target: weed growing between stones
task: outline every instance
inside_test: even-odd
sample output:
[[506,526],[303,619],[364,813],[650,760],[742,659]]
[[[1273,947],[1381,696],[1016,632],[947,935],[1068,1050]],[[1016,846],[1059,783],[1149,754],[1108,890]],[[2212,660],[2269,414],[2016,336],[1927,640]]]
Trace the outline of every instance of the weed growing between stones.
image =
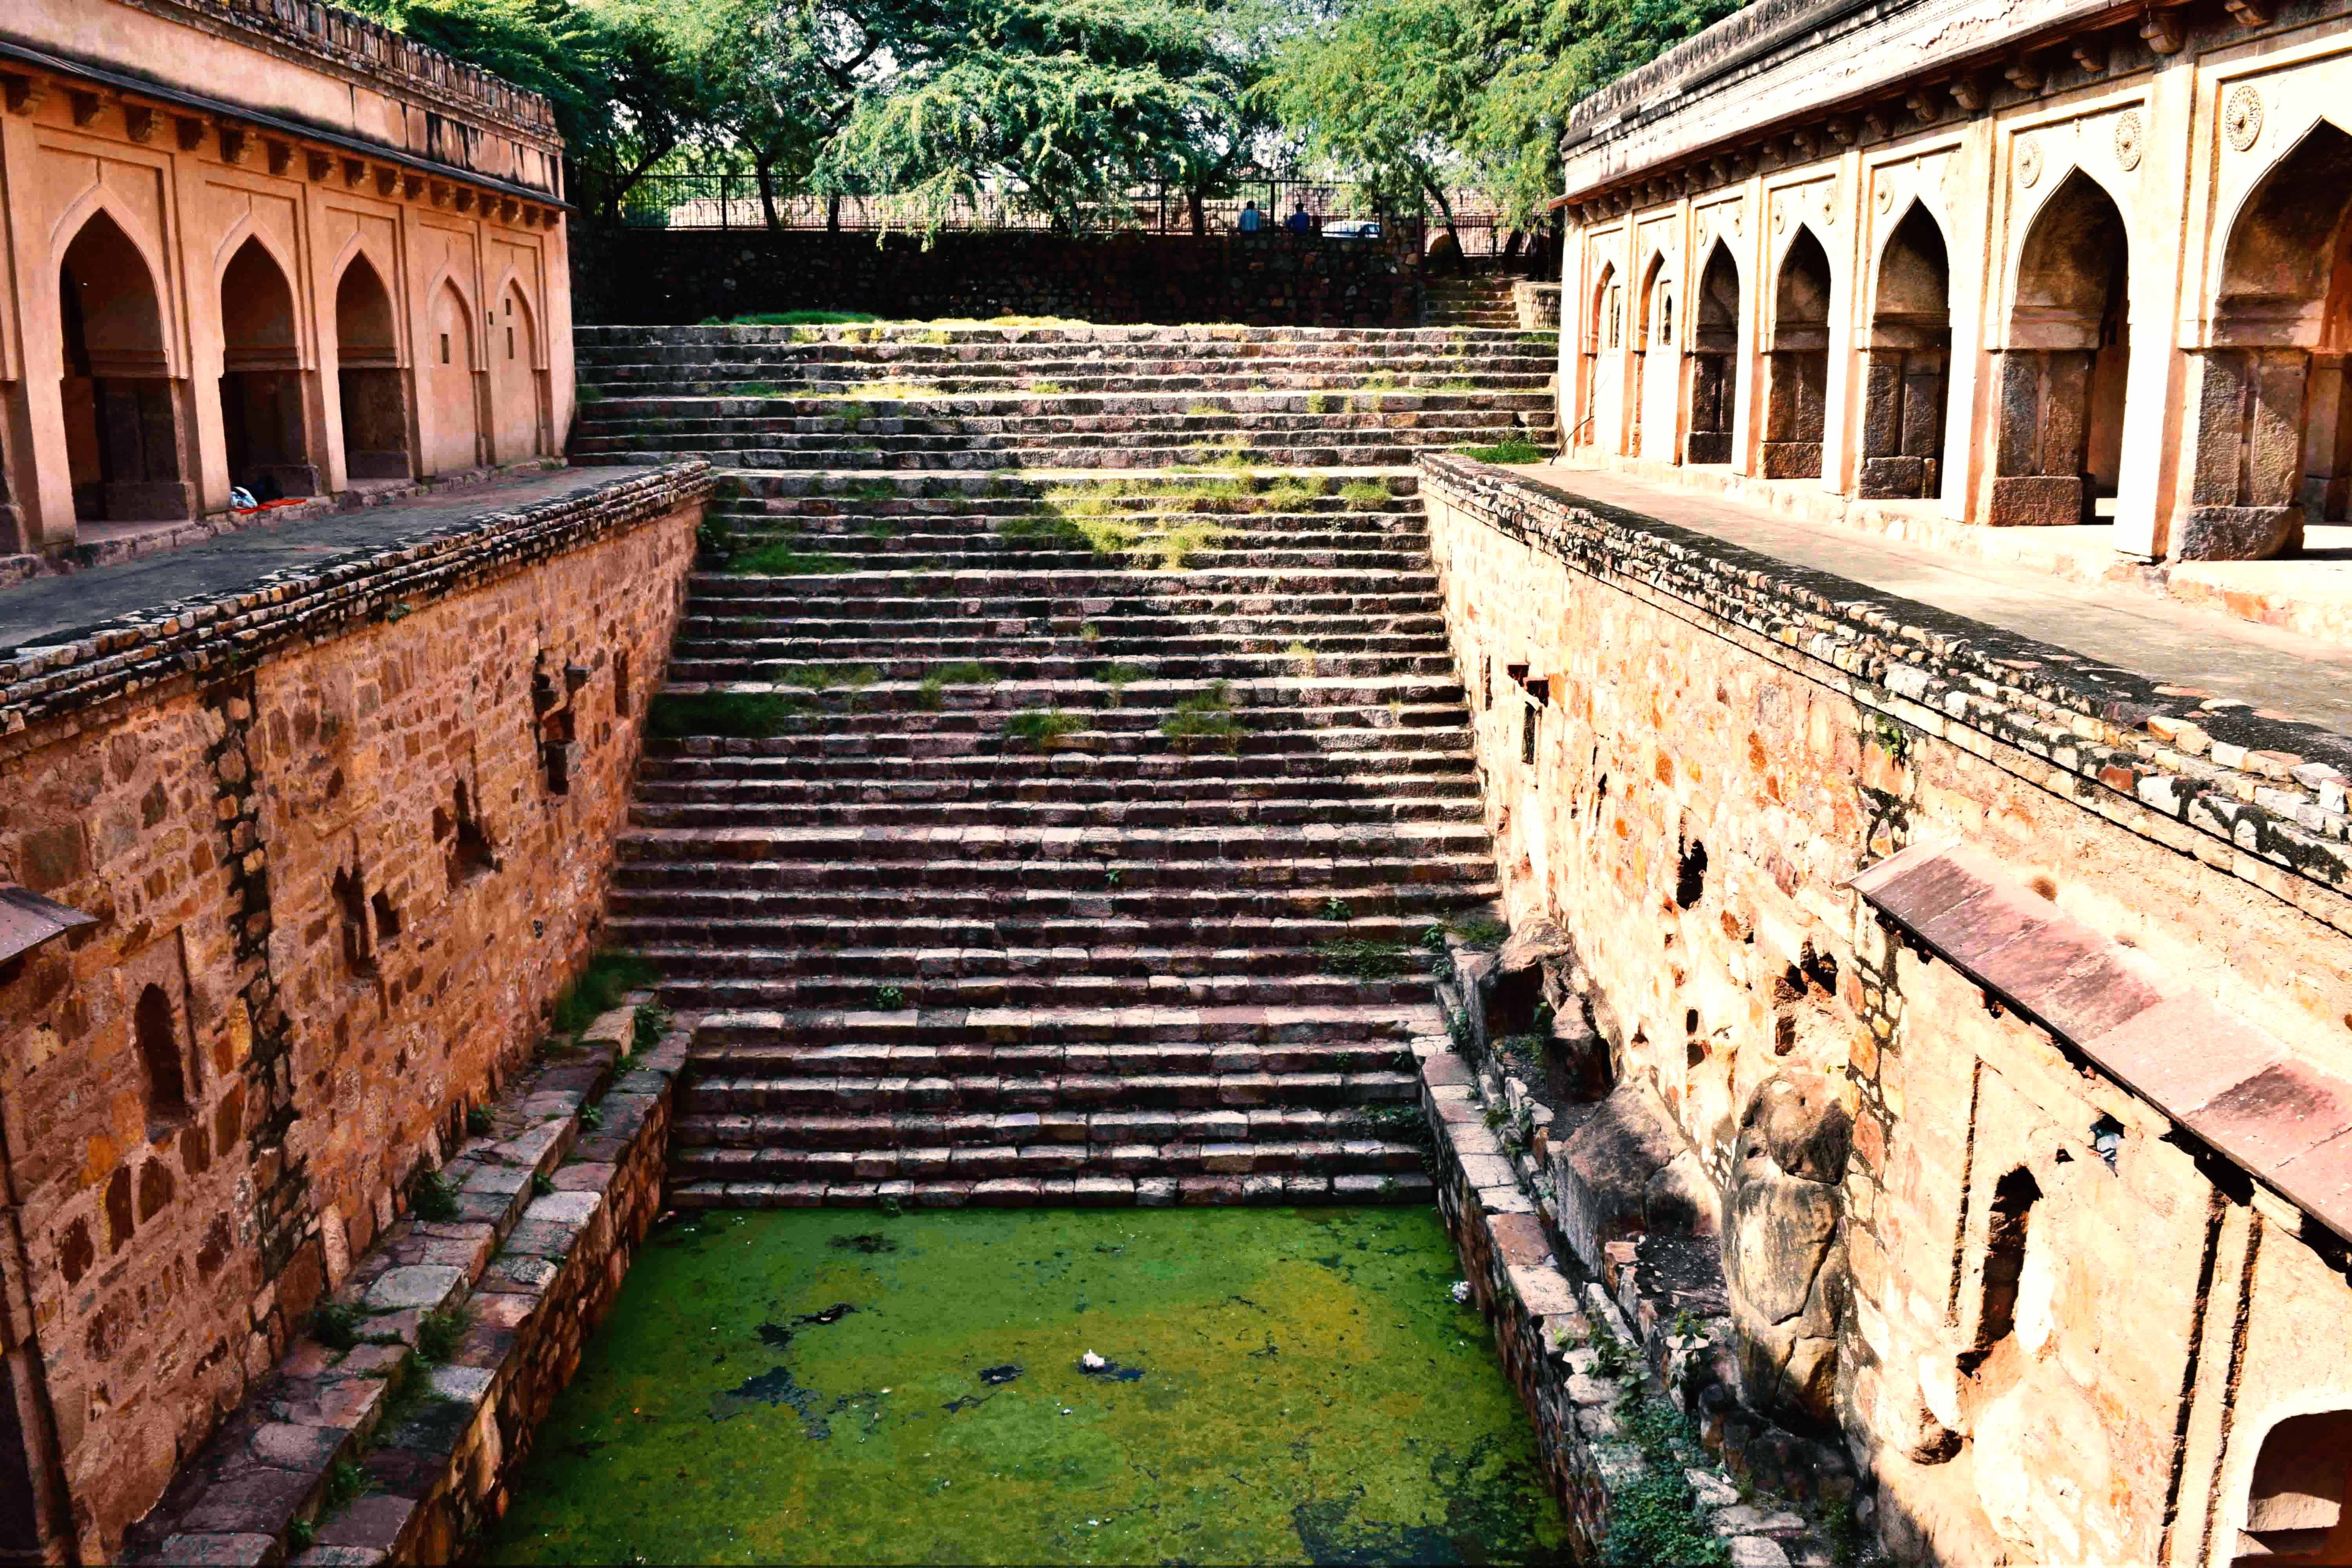
[[944,689],[951,685],[993,685],[1002,679],[985,666],[973,661],[961,661],[933,668],[925,674],[919,685],[919,702],[927,710],[935,710],[940,708]]
[[647,723],[651,735],[666,740],[692,737],[770,738],[787,732],[804,707],[805,699],[772,693],[707,692],[658,694],[648,706]]
[[1456,447],[1454,451],[1475,461],[1491,464],[1531,464],[1547,461],[1549,455],[1543,449],[1523,439],[1514,438],[1491,446]]
[[1318,658],[1313,649],[1303,641],[1293,641],[1285,651],[1291,661],[1294,673],[1302,679],[1313,678],[1318,672]]
[[412,1184],[409,1196],[410,1212],[417,1219],[429,1222],[442,1222],[455,1219],[459,1212],[455,1190],[438,1172],[427,1171],[420,1173]]
[[[1703,1462],[1682,1415],[1636,1384],[1626,1393],[1616,1411],[1622,1431],[1643,1454],[1644,1473],[1612,1496],[1610,1527],[1602,1559],[1612,1568],[1680,1568],[1684,1565],[1723,1564],[1730,1561],[1727,1545],[1708,1528],[1686,1474],[1687,1467]],[[1607,1331],[1595,1331],[1596,1351]]]
[[1097,672],[1096,679],[1111,689],[1112,698],[1107,706],[1117,707],[1124,703],[1124,692],[1127,686],[1146,678],[1149,672],[1137,666],[1117,663],[1105,666]]
[[658,973],[649,962],[632,954],[606,952],[593,955],[578,975],[558,997],[551,1014],[551,1026],[556,1034],[575,1037],[601,1016],[618,1006],[625,993],[647,987],[658,981]]
[[1306,412],[1311,415],[1321,415],[1330,412],[1332,408],[1332,400],[1328,395],[1318,392],[1308,395],[1306,401]]
[[468,1108],[466,1117],[467,1132],[475,1136],[485,1136],[493,1131],[495,1124],[494,1115],[486,1105],[478,1105]]
[[1443,928],[1471,945],[1487,946],[1499,942],[1508,935],[1508,927],[1500,921],[1487,916],[1469,916],[1447,920]]
[[858,696],[879,679],[879,673],[875,668],[867,666],[806,665],[793,670],[787,678],[789,684],[812,691],[841,690],[845,693],[846,711],[855,712]]
[[584,1129],[592,1131],[601,1130],[604,1124],[604,1117],[601,1103],[591,1102],[583,1106],[579,1115],[580,1125]]
[[316,1527],[310,1520],[298,1518],[289,1522],[287,1532],[289,1544],[297,1551],[308,1550],[315,1542]]
[[730,395],[746,397],[781,397],[788,395],[788,390],[777,384],[763,382],[756,382],[742,384],[730,389]]
[[999,523],[996,532],[1010,543],[1061,550],[1087,549],[1098,555],[1124,555],[1138,566],[1156,559],[1162,570],[1186,570],[1191,555],[1221,543],[1230,531],[1206,519],[1188,519],[1180,522],[1163,522],[1118,515],[1109,501],[1079,489],[1049,496],[1037,510]]
[[318,1306],[311,1313],[309,1331],[311,1338],[326,1348],[339,1352],[348,1352],[359,1343],[359,1325],[361,1315],[357,1307],[331,1301]]
[[1324,900],[1319,910],[1320,917],[1326,921],[1342,923],[1351,921],[1353,917],[1351,906],[1344,900],[1335,896]]
[[445,1365],[455,1354],[470,1323],[470,1314],[466,1307],[458,1306],[427,1311],[419,1321],[416,1347],[420,1359],[429,1365]]
[[531,1191],[535,1198],[553,1194],[555,1188],[551,1177],[543,1172],[533,1174],[531,1184]]
[[875,994],[875,1005],[877,1010],[893,1011],[903,1009],[907,1004],[903,988],[894,984],[887,984],[878,987]]
[[1208,690],[1180,700],[1174,713],[1160,722],[1160,734],[1190,751],[1194,742],[1206,740],[1223,742],[1229,752],[1237,752],[1240,725],[1233,715],[1230,682],[1219,680]]
[[1351,481],[1342,487],[1339,493],[1344,503],[1351,510],[1375,510],[1385,505],[1391,495],[1386,485],[1377,480],[1364,479]]
[[752,548],[730,562],[729,571],[736,575],[791,576],[842,574],[856,569],[847,557],[823,552],[804,552],[799,547],[803,542],[797,536]]
[[632,1016],[632,1049],[637,1052],[646,1051],[657,1045],[671,1025],[672,1014],[659,1004],[648,1002],[636,1006]]
[[1407,949],[1401,943],[1349,938],[1330,940],[1315,944],[1314,950],[1326,969],[1365,982],[1392,978],[1407,973],[1412,965]]
[[1321,480],[1307,480],[1286,478],[1270,484],[1258,497],[1259,510],[1269,512],[1300,510],[1326,490],[1326,482]]
[[1023,389],[1027,392],[1046,395],[1062,395],[1066,390],[1062,384],[1049,379],[1023,382]]
[[371,1481],[368,1473],[358,1462],[349,1458],[341,1458],[335,1461],[328,1472],[321,1504],[322,1514],[341,1510],[365,1493]]
[[1008,736],[1028,742],[1041,752],[1047,750],[1070,734],[1084,728],[1084,721],[1077,716],[1056,709],[1044,710],[1029,710],[1015,713],[1007,721],[1005,731]]

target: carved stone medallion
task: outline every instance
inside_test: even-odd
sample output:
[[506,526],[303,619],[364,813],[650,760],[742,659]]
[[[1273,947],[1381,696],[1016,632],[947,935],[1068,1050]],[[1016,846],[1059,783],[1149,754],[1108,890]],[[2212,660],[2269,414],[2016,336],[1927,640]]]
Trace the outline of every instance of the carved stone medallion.
[[2032,138],[2020,138],[2016,154],[2016,168],[2018,180],[2022,186],[2030,189],[2037,184],[2042,168],[2042,154],[2037,141]]
[[2241,84],[2229,94],[2224,107],[2223,122],[2225,133],[2232,147],[2241,152],[2250,149],[2259,138],[2263,121],[2263,108],[2260,95],[2251,84]]
[[2114,150],[2118,164],[2126,172],[2135,170],[2141,161],[2144,132],[2141,119],[2136,111],[2126,111],[2118,117],[2114,130]]

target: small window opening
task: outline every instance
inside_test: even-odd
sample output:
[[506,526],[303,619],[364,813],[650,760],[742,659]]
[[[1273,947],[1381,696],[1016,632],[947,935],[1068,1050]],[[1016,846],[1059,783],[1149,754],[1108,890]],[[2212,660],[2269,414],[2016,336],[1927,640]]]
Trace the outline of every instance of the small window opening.
[[1622,310],[1622,286],[1612,285],[1609,291],[1608,316],[1608,346],[1612,349],[1618,348],[1621,342]]
[[133,1027],[146,1082],[148,1113],[151,1122],[167,1122],[184,1119],[189,1111],[177,1017],[171,1000],[162,985],[151,984],[143,988],[133,1009]]
[[379,891],[372,896],[371,904],[374,917],[376,932],[379,940],[397,939],[401,929],[399,915],[385,892]]
[[567,708],[548,714],[542,724],[542,757],[547,788],[550,795],[568,795],[572,748],[575,736],[575,722],[572,710]]
[[1673,321],[1673,298],[1670,292],[1662,291],[1660,298],[1660,343],[1671,345],[1674,341]]
[[460,780],[454,784],[455,840],[446,856],[446,868],[449,883],[453,887],[480,872],[495,868],[494,848],[474,816],[466,784]]
[[441,363],[446,365],[451,363],[451,342],[449,333],[439,333],[439,359]]
[[2018,1291],[2025,1260],[2031,1208],[2042,1194],[2030,1171],[2021,1167],[2002,1176],[1994,1188],[1982,1282],[1982,1304],[1974,1349],[1961,1358],[1961,1369],[1969,1373],[1998,1343],[2013,1332]]
[[1679,846],[1675,900],[1678,907],[1685,910],[1693,908],[1704,894],[1706,874],[1708,863],[1706,851],[1702,841],[1692,839]]
[[506,355],[511,361],[515,356],[515,340],[514,330],[510,324],[505,329],[506,342]]
[[629,712],[629,683],[630,663],[628,650],[623,649],[615,652],[614,661],[614,710],[616,716],[626,717]]
[[2237,1563],[2250,1565],[2294,1553],[2306,1562],[2340,1563],[2352,1544],[2352,1521],[2346,1520],[2344,1504],[2352,1483],[2352,1409],[2287,1417],[2271,1427],[2258,1453],[2250,1486],[2245,1523],[2234,1553]]
[[372,974],[374,967],[369,933],[367,902],[356,874],[348,869],[337,870],[331,884],[332,894],[341,913],[344,956],[347,968],[354,974]]
[[1531,703],[1523,709],[1522,741],[1522,763],[1532,766],[1536,761],[1539,710]]

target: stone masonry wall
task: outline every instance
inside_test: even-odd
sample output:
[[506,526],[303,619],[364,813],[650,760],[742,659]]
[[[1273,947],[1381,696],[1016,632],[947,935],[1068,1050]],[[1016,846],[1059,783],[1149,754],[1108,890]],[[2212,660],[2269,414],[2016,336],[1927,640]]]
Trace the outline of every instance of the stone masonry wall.
[[1276,231],[1253,236],[1128,235],[1084,240],[1035,233],[949,233],[926,248],[915,237],[854,234],[632,230],[576,239],[581,323],[686,324],[758,312],[822,310],[865,311],[893,319],[987,318],[1006,314],[1065,315],[1101,323],[1227,322],[1257,325],[1415,326],[1423,294],[1416,230],[1381,241],[1301,239]]
[[[644,704],[660,683],[709,479],[702,464],[655,470],[275,581],[220,604],[175,605],[0,663],[0,881],[19,881],[100,921],[0,970],[0,1055],[16,1246],[0,1268],[26,1285],[54,1429],[49,1446],[85,1560],[107,1558],[185,1456],[284,1348],[289,1330],[398,1212],[415,1168],[439,1161],[467,1106],[492,1090],[536,1037],[542,1012],[595,940],[612,838],[625,813]],[[143,1042],[177,1070],[183,1093],[162,1092]]]
[[1886,1546],[1905,1561],[2194,1561],[2230,1550],[2263,1434],[2285,1415],[2352,1405],[2344,1244],[2203,1145],[2168,1106],[2131,1092],[1945,959],[1903,944],[1844,882],[1910,842],[1958,839],[1997,861],[2022,890],[2134,955],[2148,987],[2225,1006],[2316,1068],[2341,1074],[2352,1039],[2352,912],[2342,889],[2341,783],[2324,731],[2205,700],[1457,458],[1423,461],[1450,633],[1473,706],[1486,803],[1514,924],[1549,918],[1574,939],[1617,1093],[1666,1130],[1648,1199],[1575,1240],[1599,1275],[1615,1241],[1675,1229],[1719,1244],[1748,1405],[1853,1453]]

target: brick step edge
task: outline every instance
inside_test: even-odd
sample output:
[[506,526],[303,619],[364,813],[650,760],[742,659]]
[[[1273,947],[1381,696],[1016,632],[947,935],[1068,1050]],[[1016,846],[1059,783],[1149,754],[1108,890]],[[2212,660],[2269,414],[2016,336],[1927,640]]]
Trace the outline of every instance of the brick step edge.
[[1139,1178],[1087,1176],[932,1182],[688,1181],[674,1185],[669,1199],[677,1208],[864,1207],[1170,1206],[1296,1205],[1312,1204],[1429,1204],[1433,1189],[1430,1177],[1416,1172],[1390,1174],[1309,1175],[1301,1173]]
[[[352,1268],[334,1299],[362,1310],[360,1344],[340,1356],[304,1333],[175,1477],[163,1500],[131,1533],[129,1560],[163,1563],[339,1564],[451,1561],[459,1545],[497,1516],[534,1431],[577,1366],[583,1343],[610,1306],[635,1251],[661,1209],[674,1083],[684,1063],[692,1023],[679,1019],[653,1048],[630,1055],[634,1011],[625,1005],[595,1020],[578,1050],[523,1076],[493,1103],[494,1131],[463,1144],[440,1173],[457,1186],[458,1217],[444,1222],[397,1219]],[[470,1321],[446,1365],[426,1365],[414,1351],[425,1310],[461,1306]],[[330,1477],[341,1463],[366,1471],[367,1489],[338,1508],[328,1508]],[[422,1395],[393,1431],[383,1426],[396,1394],[410,1380],[423,1380]]]
[[[1730,1332],[1727,1319],[1698,1324],[1696,1342],[1675,1335],[1679,1314],[1640,1290],[1630,1242],[1611,1244],[1626,1257],[1609,1281],[1583,1279],[1545,1222],[1550,1194],[1534,1180],[1530,1161],[1488,1125],[1489,1106],[1503,1107],[1507,1098],[1490,1070],[1482,1076],[1443,1036],[1418,1040],[1423,1108],[1434,1134],[1437,1200],[1474,1301],[1493,1329],[1505,1372],[1531,1418],[1545,1474],[1568,1517],[1574,1561],[1601,1562],[1611,1531],[1614,1500],[1647,1476],[1654,1465],[1624,1433],[1619,1409],[1630,1400],[1681,1404],[1692,1365],[1706,1363],[1711,1342]],[[1738,1568],[1829,1568],[1838,1558],[1825,1529],[1766,1495],[1749,1503],[1724,1464],[1731,1423],[1717,1419],[1678,1456],[1704,1521]],[[1626,1371],[1608,1373],[1593,1344],[1602,1333],[1635,1352]],[[1448,1011],[1461,993],[1449,986]]]

